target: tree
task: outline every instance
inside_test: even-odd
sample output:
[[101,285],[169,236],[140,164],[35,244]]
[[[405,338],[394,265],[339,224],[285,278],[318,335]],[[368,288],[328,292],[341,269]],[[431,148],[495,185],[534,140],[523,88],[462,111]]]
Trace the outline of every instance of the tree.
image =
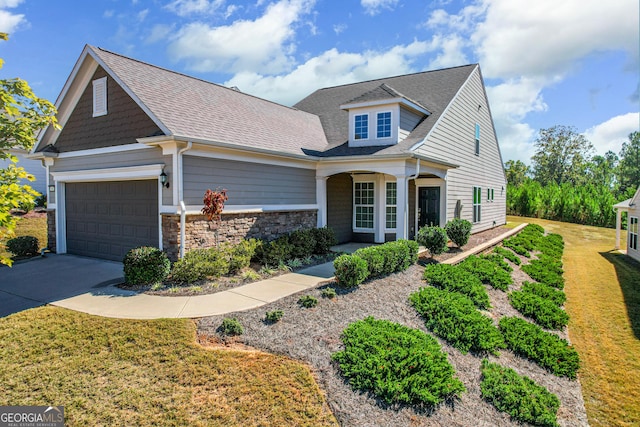
[[530,172],[530,168],[526,164],[519,160],[514,161],[509,159],[505,164],[505,170],[506,178],[508,183],[514,186],[518,186],[522,184],[529,178]]
[[619,194],[627,197],[632,197],[640,184],[640,131],[630,133],[628,142],[623,143],[620,155],[620,160],[618,165],[617,176],[619,184]]
[[598,155],[593,156],[593,157],[588,165],[588,176],[592,183],[603,186],[607,188],[612,189],[616,181],[616,174],[615,174],[617,166],[619,160],[617,155],[613,151],[608,151],[604,156]]
[[541,129],[535,143],[536,152],[532,158],[534,179],[544,185],[554,182],[559,185],[566,183],[577,185],[585,183],[586,179],[586,171],[588,163],[594,150],[592,144],[582,135],[578,134],[574,127],[558,125],[547,129]]
[[[23,179],[34,180],[33,176],[29,174],[21,167],[16,166],[18,159],[9,152],[10,149],[19,148],[30,151],[35,143],[38,132],[50,125],[58,127],[55,115],[57,110],[50,102],[35,95],[26,81],[18,78],[0,79],[0,160],[10,160],[9,166],[0,170],[0,240],[13,236],[18,219],[11,215],[11,210],[16,208],[22,203],[33,203],[34,198],[39,194],[28,185],[20,185]],[[0,263],[11,265],[11,260],[5,257],[0,256]],[[0,32],[0,40],[8,40],[8,35]],[[4,63],[0,58],[0,69]]]

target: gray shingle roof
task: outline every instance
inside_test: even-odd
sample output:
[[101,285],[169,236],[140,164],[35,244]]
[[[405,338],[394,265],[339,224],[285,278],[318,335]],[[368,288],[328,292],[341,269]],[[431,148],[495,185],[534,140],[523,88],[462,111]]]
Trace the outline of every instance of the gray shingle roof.
[[[466,80],[478,64],[464,66],[392,77],[339,86],[320,89],[297,103],[294,107],[319,116],[329,145],[320,151],[310,147],[304,151],[308,154],[324,157],[362,155],[386,155],[407,153],[414,144],[423,141]],[[392,146],[348,148],[348,112],[340,109],[341,105],[375,99],[385,99],[380,97],[390,97],[392,93],[399,94],[428,110],[431,114],[426,118],[400,143]]]
[[89,48],[139,99],[173,135],[182,136],[252,148],[299,155],[304,155],[302,147],[313,150],[325,150],[327,143],[318,117],[312,114],[265,100],[222,86],[161,68],[95,47]]

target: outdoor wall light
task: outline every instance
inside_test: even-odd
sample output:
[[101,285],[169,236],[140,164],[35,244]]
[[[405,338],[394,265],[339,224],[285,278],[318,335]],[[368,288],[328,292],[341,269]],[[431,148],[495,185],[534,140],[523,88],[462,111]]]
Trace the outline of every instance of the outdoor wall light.
[[167,174],[163,171],[162,172],[160,175],[160,181],[163,187],[169,188],[170,186],[170,184],[167,179],[168,178]]
[[48,184],[48,188],[49,192],[55,192],[55,185],[53,184],[49,185]]

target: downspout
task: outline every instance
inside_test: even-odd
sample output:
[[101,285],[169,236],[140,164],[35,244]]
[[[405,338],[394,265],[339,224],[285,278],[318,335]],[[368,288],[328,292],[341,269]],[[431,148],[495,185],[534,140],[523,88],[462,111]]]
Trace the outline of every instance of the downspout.
[[180,230],[179,257],[181,260],[184,256],[185,244],[186,208],[184,201],[183,180],[184,177],[182,163],[182,154],[192,148],[192,141],[189,141],[186,147],[178,151],[178,173],[179,185],[178,190],[179,194],[180,214]]

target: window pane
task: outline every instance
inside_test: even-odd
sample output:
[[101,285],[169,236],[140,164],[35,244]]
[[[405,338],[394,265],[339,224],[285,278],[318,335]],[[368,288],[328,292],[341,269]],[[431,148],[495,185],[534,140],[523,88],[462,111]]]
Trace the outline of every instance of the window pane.
[[368,115],[356,115],[355,118],[354,131],[356,140],[361,139],[368,139]]
[[391,137],[391,112],[385,112],[383,113],[378,113],[377,118],[377,138],[386,138]]
[[397,211],[395,206],[388,206],[386,209],[386,228],[391,229],[396,228]]
[[386,204],[389,205],[395,205],[397,200],[397,183],[393,182],[387,182],[386,185]]

